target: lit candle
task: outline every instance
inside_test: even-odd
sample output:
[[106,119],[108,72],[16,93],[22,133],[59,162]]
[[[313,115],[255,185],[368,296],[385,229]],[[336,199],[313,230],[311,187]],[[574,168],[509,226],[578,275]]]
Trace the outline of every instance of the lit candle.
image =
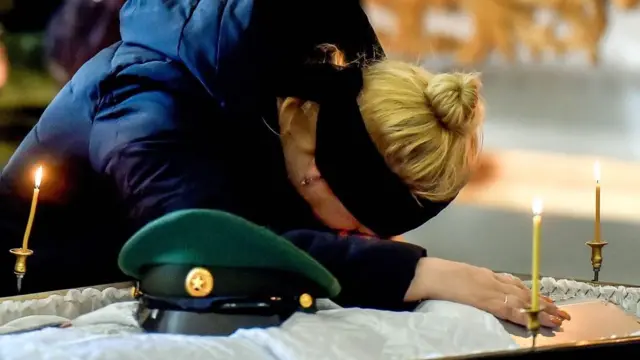
[[540,296],[539,275],[540,249],[541,220],[541,215],[543,207],[542,199],[534,199],[532,206],[533,218],[533,233],[532,256],[532,271],[531,275],[532,279],[532,292],[531,311],[539,311],[539,300]]
[[43,169],[41,165],[36,171],[35,176],[35,183],[32,201],[28,220],[26,229],[23,238],[22,249],[28,249],[28,242],[30,235],[36,210],[40,188],[41,183],[43,175]]
[[594,242],[601,242],[601,235],[600,212],[600,199],[601,187],[600,183],[601,177],[600,164],[597,160],[594,165],[594,176],[596,184],[595,195],[595,219],[594,238]]

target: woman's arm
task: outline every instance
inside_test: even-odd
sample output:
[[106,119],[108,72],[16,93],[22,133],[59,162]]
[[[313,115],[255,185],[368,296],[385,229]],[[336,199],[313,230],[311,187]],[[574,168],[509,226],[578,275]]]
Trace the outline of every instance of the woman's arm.
[[338,278],[342,286],[342,291],[336,300],[341,306],[353,306],[392,310],[408,310],[416,306],[415,302],[423,299],[420,293],[421,289],[417,283],[409,290],[415,276],[417,265],[421,259],[427,255],[425,249],[414,244],[356,236],[337,236],[332,233],[304,230],[288,232],[284,236],[316,259]]

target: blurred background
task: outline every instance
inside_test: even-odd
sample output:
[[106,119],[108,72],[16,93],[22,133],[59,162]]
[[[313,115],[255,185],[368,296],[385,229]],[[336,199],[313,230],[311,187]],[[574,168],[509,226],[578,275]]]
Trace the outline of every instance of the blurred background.
[[[432,255],[489,267],[495,270],[523,274],[530,272],[531,236],[531,202],[535,196],[544,200],[542,272],[549,277],[591,279],[590,249],[584,243],[594,238],[594,162],[601,164],[603,238],[610,243],[605,248],[601,280],[640,285],[640,53],[640,0],[362,0],[389,57],[420,63],[430,71],[481,71],[488,110],[484,135],[484,150],[479,171],[454,204],[433,220],[406,236],[407,240],[426,246]],[[118,40],[118,9],[125,0],[0,0],[0,169],[20,141],[37,120],[43,109],[81,64],[103,48]]]
[[118,9],[125,0],[0,0],[0,169],[5,164],[17,145],[35,123],[46,106],[79,67],[101,49],[119,40],[118,25]]
[[518,274],[530,274],[531,254],[531,206],[534,196],[544,201],[541,274],[558,278],[592,279],[591,250],[584,243],[594,238],[595,193],[594,162],[601,164],[602,238],[610,243],[604,248],[604,260],[600,277],[602,281],[639,285],[640,279],[640,99],[640,0],[367,0],[366,4],[385,48],[395,56],[420,63],[433,71],[474,70],[482,73],[487,109],[482,164],[474,179],[451,206],[439,216],[407,236],[408,240],[425,246],[431,255],[462,261]]
[[[52,78],[46,71],[43,47],[43,33],[51,14],[59,5],[62,1],[37,2],[29,0],[12,1],[8,0],[0,0],[0,167],[4,164],[12,152],[15,146],[22,138],[37,119],[42,110],[57,92],[57,87]],[[34,7],[43,10],[34,11]]]

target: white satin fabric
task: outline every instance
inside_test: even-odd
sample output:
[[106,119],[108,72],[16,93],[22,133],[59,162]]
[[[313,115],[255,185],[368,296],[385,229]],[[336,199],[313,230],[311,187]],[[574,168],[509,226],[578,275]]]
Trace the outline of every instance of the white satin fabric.
[[[4,360],[19,359],[72,359],[131,360],[135,359],[174,360],[179,359],[200,360],[307,360],[414,359],[431,358],[447,355],[518,347],[497,320],[489,314],[467,306],[446,302],[434,301],[425,303],[415,312],[400,313],[360,309],[332,309],[331,303],[323,303],[325,308],[316,315],[296,314],[278,328],[240,330],[228,337],[205,337],[152,334],[142,334],[134,318],[135,302],[116,303],[72,320],[72,327],[64,329],[52,328],[0,337],[0,358]],[[5,324],[15,328],[21,320],[30,327],[36,325],[39,319],[46,323],[51,319],[51,315],[43,317],[33,316]]]
[[[320,301],[321,310],[317,315],[296,314],[278,328],[240,330],[228,337],[204,337],[142,333],[134,317],[136,303],[130,300],[128,291],[112,289],[101,291],[88,289],[46,299],[20,302],[4,302],[0,304],[0,333],[70,320],[72,327],[64,329],[52,328],[29,332],[0,336],[0,359],[72,359],[131,360],[135,359],[174,360],[178,359],[273,360],[341,360],[360,359],[399,360],[436,358],[441,356],[498,350],[514,349],[518,346],[497,319],[489,314],[468,306],[442,301],[426,301],[414,312],[401,313],[361,309],[343,309],[328,301]],[[618,304],[629,312],[637,312],[640,290],[620,287],[601,287],[570,281],[544,278],[541,282],[542,293],[557,300],[599,297]]]

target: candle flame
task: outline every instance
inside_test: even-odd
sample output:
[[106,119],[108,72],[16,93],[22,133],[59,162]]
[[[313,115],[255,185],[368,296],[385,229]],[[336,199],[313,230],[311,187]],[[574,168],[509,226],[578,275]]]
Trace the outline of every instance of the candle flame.
[[594,164],[594,178],[597,183],[599,183],[601,179],[601,170],[599,161],[596,161]]
[[539,215],[542,213],[543,209],[543,203],[541,199],[539,198],[535,198],[532,203],[532,211],[534,215]]
[[35,174],[35,187],[38,188],[40,187],[42,181],[43,173],[43,167],[41,166],[39,166]]

